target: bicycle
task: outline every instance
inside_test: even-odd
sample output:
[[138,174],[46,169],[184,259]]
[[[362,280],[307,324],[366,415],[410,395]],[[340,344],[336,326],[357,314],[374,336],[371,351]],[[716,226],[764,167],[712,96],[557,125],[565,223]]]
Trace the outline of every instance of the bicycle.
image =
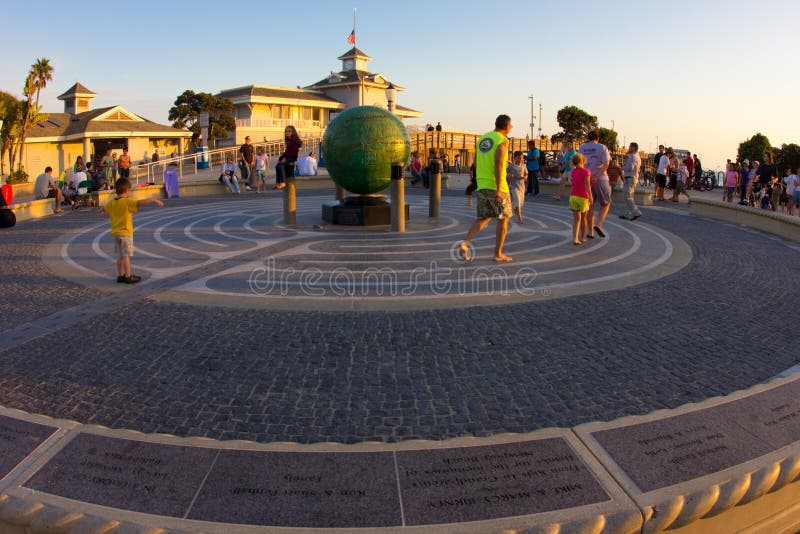
[[709,170],[704,172],[698,177],[694,177],[688,185],[687,183],[687,189],[693,189],[697,191],[710,191],[714,189],[715,185],[716,176],[714,172]]

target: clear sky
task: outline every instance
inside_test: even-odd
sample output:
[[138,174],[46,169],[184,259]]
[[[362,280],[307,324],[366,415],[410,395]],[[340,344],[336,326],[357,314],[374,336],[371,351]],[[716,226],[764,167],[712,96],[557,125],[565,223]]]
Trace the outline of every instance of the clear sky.
[[523,138],[529,130],[531,93],[543,105],[542,126],[545,135],[557,132],[556,110],[574,104],[598,117],[601,126],[615,126],[621,140],[637,140],[643,150],[653,150],[657,141],[698,153],[707,168],[734,156],[739,142],[760,131],[775,145],[800,141],[800,73],[796,59],[800,50],[800,1],[760,0],[633,2],[510,0],[505,2],[337,0],[205,2],[143,1],[123,3],[89,0],[77,3],[46,0],[38,2],[12,2],[3,6],[0,19],[5,46],[0,61],[0,89],[19,95],[29,66],[39,57],[49,57],[55,69],[53,82],[41,93],[45,111],[62,111],[64,104],[55,98],[78,80],[99,95],[92,104],[96,107],[119,104],[149,119],[164,123],[175,97],[186,89],[211,92],[253,83],[289,87],[308,85],[341,68],[337,57],[350,48],[346,40],[353,26],[353,8],[358,8],[357,46],[374,58],[369,67],[408,89],[398,96],[398,103],[425,112],[419,123],[441,121],[444,126],[481,133],[491,128],[496,114],[509,113],[515,126],[512,135]]

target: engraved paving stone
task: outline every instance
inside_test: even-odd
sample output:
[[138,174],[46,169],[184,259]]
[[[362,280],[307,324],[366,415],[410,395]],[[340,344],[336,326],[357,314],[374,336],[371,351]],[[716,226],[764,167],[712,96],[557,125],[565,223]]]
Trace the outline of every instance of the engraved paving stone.
[[188,516],[192,519],[221,522],[311,528],[400,526],[402,522],[392,453],[302,453],[223,450]]
[[728,419],[718,407],[652,421],[595,432],[591,434],[642,491],[647,492],[710,474],[747,461],[769,452],[773,449],[764,442],[745,432],[736,424]]
[[0,479],[4,478],[27,456],[59,429],[46,425],[42,425],[0,415]]
[[107,506],[160,515],[183,517],[218,451],[213,449],[167,445],[112,438],[89,434],[80,434],[67,445],[24,485],[31,489],[81,501]]
[[775,450],[800,440],[800,378],[784,385],[729,403],[719,408],[729,418],[768,444]]
[[397,452],[397,458],[401,489],[407,525],[418,525],[463,522],[532,514],[575,507],[609,501],[610,497],[583,461],[563,438],[551,438],[518,443],[488,446]]

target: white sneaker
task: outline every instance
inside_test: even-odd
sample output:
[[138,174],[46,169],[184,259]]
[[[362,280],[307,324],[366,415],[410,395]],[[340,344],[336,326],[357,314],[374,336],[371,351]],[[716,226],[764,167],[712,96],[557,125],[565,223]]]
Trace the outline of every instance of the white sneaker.
[[248,185],[245,186],[246,191],[252,191],[253,189]]

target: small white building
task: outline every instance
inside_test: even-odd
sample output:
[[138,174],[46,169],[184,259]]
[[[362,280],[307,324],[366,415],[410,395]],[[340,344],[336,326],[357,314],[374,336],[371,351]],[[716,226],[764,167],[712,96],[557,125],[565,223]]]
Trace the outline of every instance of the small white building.
[[77,157],[81,156],[88,161],[110,149],[121,155],[122,149],[127,147],[134,163],[146,157],[152,159],[152,154],[157,151],[163,156],[181,154],[185,151],[192,136],[192,132],[149,121],[120,106],[91,109],[91,100],[98,95],[78,82],[57,98],[64,102],[64,113],[49,113],[47,120],[31,128],[26,138],[23,166],[32,177],[40,174],[47,165],[56,169],[56,176],[64,169],[71,169]]
[[[372,73],[367,70],[367,64],[372,58],[354,47],[338,58],[342,63],[342,69],[305,88],[291,88],[257,85],[252,85],[220,91],[217,96],[229,98],[234,104],[235,129],[227,139],[218,141],[220,146],[230,146],[242,144],[247,135],[255,142],[282,139],[286,125],[293,125],[302,137],[321,137],[325,129],[335,115],[346,108],[367,105],[388,108],[386,91],[391,85],[400,93],[404,88],[390,81],[380,73]],[[401,118],[414,118],[422,116],[422,112],[395,104],[395,114]]]

